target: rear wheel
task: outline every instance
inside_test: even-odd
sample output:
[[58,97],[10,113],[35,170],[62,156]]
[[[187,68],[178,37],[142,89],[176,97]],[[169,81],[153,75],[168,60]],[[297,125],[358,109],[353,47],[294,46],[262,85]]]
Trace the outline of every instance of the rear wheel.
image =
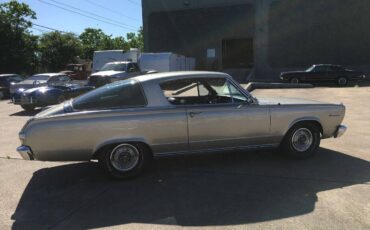
[[34,105],[21,105],[21,106],[25,111],[29,112],[34,111],[35,107]]
[[291,78],[290,81],[290,83],[294,84],[298,84],[300,82],[299,78],[293,77],[295,78]]
[[99,162],[105,172],[106,172],[111,176],[118,179],[125,179],[134,177],[138,175],[143,171],[149,160],[150,156],[147,149],[143,146],[139,144],[122,143],[117,145],[108,146],[102,150],[99,156]]
[[345,77],[339,77],[337,80],[337,82],[338,86],[343,87],[343,86],[347,86],[348,84],[348,79]]
[[294,158],[299,159],[305,159],[314,155],[317,151],[319,147],[320,143],[320,131],[318,127],[314,124],[310,123],[300,123],[300,124],[293,126],[288,132],[283,141],[281,146],[284,153]]

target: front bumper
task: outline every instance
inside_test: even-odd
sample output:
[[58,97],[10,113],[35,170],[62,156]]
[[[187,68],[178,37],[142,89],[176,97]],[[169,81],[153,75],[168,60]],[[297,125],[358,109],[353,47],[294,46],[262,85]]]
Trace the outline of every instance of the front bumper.
[[18,105],[35,105],[39,103],[40,102],[32,97],[27,97],[23,96],[19,97],[13,96],[12,99],[12,103]]
[[346,132],[347,128],[345,125],[341,125],[339,126],[338,126],[334,136],[335,138],[339,138],[340,137]]
[[17,151],[21,156],[24,160],[34,160],[33,154],[31,148],[27,146],[23,145],[19,147],[18,146]]

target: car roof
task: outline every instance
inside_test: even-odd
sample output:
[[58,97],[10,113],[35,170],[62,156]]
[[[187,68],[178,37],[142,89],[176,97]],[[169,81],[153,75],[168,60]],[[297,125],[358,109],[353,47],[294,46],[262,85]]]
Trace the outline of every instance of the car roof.
[[0,77],[6,77],[18,75],[19,74],[0,74]]
[[134,63],[130,61],[116,61],[114,62],[110,62],[106,64],[125,64]]
[[62,73],[44,73],[40,74],[36,74],[32,76],[47,76],[51,77],[61,75],[66,75]]
[[156,73],[151,74],[141,75],[133,78],[131,78],[140,82],[159,81],[176,79],[180,77],[183,79],[184,78],[191,78],[198,77],[196,78],[203,77],[224,77],[231,78],[231,76],[225,73],[220,72],[202,71],[176,71],[172,72]]
[[332,64],[316,64],[313,66],[324,66],[337,67],[341,67],[343,66]]

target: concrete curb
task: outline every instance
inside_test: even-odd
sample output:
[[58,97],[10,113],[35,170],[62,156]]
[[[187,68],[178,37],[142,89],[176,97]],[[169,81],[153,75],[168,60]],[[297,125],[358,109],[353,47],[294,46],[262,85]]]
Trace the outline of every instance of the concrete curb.
[[251,82],[246,85],[245,89],[249,91],[250,92],[254,91],[256,89],[282,89],[299,88],[313,88],[315,87],[311,84],[300,84],[282,83],[269,83],[255,82]]

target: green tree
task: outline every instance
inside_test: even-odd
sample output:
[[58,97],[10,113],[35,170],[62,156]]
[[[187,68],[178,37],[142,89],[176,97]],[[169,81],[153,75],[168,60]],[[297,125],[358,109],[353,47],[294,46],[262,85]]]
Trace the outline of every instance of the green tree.
[[59,71],[63,70],[68,63],[72,63],[77,61],[77,57],[81,54],[81,43],[77,36],[72,33],[51,32],[44,34],[40,37],[39,43],[40,59],[41,65],[49,71]]
[[88,59],[92,60],[94,51],[99,50],[109,49],[112,45],[111,38],[107,35],[100,29],[88,28],[86,28],[83,33],[79,36],[80,41],[81,39],[82,47],[82,58]]
[[143,32],[143,28],[141,27],[136,35],[136,33],[129,33],[126,35],[127,39],[128,47],[131,48],[140,48],[138,49],[143,50],[144,48],[144,41]]
[[131,48],[138,48],[143,50],[143,43],[144,45],[143,36],[143,31],[141,27],[137,34],[135,33],[128,33],[125,38],[121,36],[117,37],[113,37],[104,33],[101,29],[86,28],[84,32],[79,36],[82,44],[82,58],[88,59],[92,59],[94,51],[101,50],[128,50]]
[[31,20],[36,18],[35,12],[31,10],[27,4],[14,1],[10,1],[5,3],[0,3],[0,72],[15,72],[19,73],[24,72],[34,72],[37,66],[38,61],[36,53],[37,49],[37,36],[32,36],[28,30],[32,26]]

